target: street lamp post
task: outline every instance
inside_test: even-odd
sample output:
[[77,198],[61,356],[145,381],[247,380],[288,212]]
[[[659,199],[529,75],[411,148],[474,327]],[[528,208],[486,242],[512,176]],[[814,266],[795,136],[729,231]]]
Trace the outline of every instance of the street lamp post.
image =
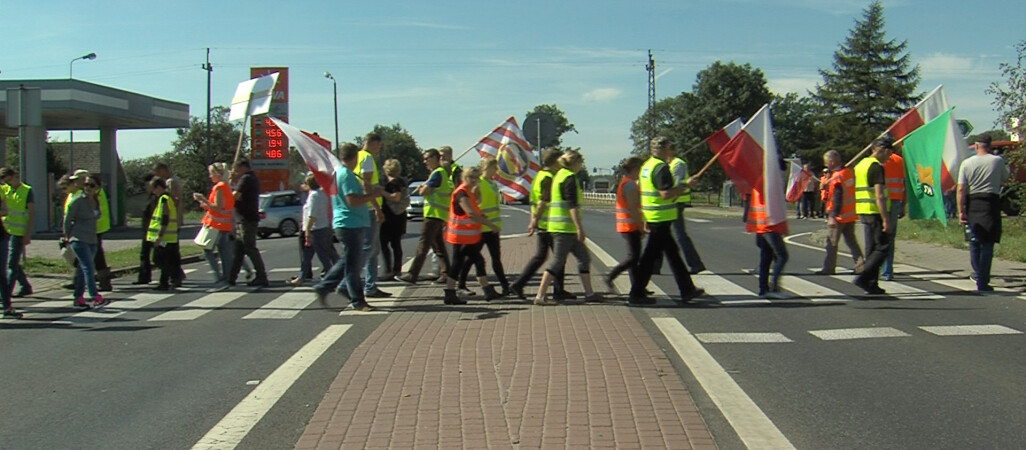
[[[74,144],[73,129],[69,131],[69,171],[74,171]],[[97,57],[96,53],[91,52],[91,53],[72,59],[69,64],[69,80],[73,78],[73,65],[75,61],[82,60],[93,60]]]
[[338,116],[337,88],[337,82],[331,73],[326,71],[324,74],[325,78],[331,79],[333,83],[334,105],[335,134],[335,144],[336,150],[338,149],[340,144],[339,139]]

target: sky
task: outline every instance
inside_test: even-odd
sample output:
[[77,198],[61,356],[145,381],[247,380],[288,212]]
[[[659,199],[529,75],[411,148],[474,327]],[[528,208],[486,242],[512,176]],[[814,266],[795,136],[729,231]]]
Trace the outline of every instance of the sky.
[[[870,2],[849,0],[517,1],[247,1],[102,2],[0,0],[0,79],[67,79],[70,60],[95,51],[97,59],[74,62],[74,78],[190,105],[190,114],[205,118],[206,72],[201,68],[210,47],[213,105],[228,105],[237,84],[249,78],[249,67],[290,67],[290,123],[329,138],[334,135],[332,82],[322,75],[327,70],[337,78],[340,140],[352,141],[377,125],[401,124],[423,148],[450,145],[459,152],[470,147],[512,114],[519,121],[538,104],[556,104],[579,131],[563,136],[563,144],[581,148],[589,167],[609,168],[631,151],[630,126],[647,108],[647,51],[655,55],[658,99],[691,90],[697,73],[716,61],[748,63],[764,71],[771,92],[805,94],[822,80],[818,69],[831,67],[833,55]],[[999,25],[1002,12],[1022,11],[1014,1],[888,0],[884,2],[887,38],[908,42],[908,52],[921,71],[920,92],[925,93],[942,83],[957,117],[970,120],[977,132],[994,128],[996,114],[985,91],[991,82],[1004,82],[998,64],[1015,60],[1014,44],[1025,38],[1014,24]],[[124,131],[117,133],[117,147],[123,159],[141,158],[171,150],[175,130]],[[98,140],[98,132],[77,132],[75,141]],[[51,131],[54,140],[67,141],[67,132]],[[462,162],[474,163],[477,155],[468,155]]]

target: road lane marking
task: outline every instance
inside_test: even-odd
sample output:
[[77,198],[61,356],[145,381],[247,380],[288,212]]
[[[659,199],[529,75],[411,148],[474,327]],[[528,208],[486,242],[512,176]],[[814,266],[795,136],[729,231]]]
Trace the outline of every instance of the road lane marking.
[[775,425],[755,403],[718,363],[688,330],[675,318],[653,318],[652,320],[688,367],[726,419],[747,447],[753,449],[793,449],[794,447]]
[[765,333],[695,333],[694,336],[700,341],[704,343],[789,343],[793,341],[782,334],[777,332],[767,332]]
[[250,431],[307,369],[352,327],[348,324],[329,326],[275,370],[192,447],[194,449],[234,449]]
[[711,223],[712,221],[707,219],[691,218],[685,218],[685,220],[696,223]]
[[201,297],[176,309],[149,319],[149,321],[187,321],[196,319],[208,313],[212,310],[220,308],[237,299],[247,294],[247,292],[216,292]]
[[838,329],[812,330],[808,332],[823,341],[864,339],[879,338],[909,337],[910,335],[894,328],[886,327],[875,327],[871,328],[858,328]]
[[782,275],[780,283],[782,288],[799,296],[807,298],[812,302],[844,302],[851,301],[850,297],[842,293],[826,287],[806,280],[800,277],[788,275]]
[[999,325],[957,325],[953,326],[920,326],[919,328],[929,333],[939,336],[970,336],[993,335],[1000,335],[1023,334],[1023,332],[1007,327]]
[[317,299],[311,290],[305,290],[286,292],[258,309],[243,317],[243,319],[274,319],[278,320],[291,319]]

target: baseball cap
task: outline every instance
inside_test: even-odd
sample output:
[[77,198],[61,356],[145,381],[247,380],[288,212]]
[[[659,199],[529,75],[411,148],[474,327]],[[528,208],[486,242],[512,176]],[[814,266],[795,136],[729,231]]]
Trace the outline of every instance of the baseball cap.
[[90,174],[87,170],[83,169],[78,169],[68,178],[71,180],[77,180],[81,178],[85,178],[89,176]]

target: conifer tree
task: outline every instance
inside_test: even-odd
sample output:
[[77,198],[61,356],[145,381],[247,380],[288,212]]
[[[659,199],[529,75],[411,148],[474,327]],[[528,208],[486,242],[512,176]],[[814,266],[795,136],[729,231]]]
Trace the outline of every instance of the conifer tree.
[[835,54],[832,70],[820,69],[823,83],[817,85],[813,96],[820,106],[820,141],[824,147],[836,148],[850,157],[882,132],[903,113],[915,105],[921,96],[915,93],[919,82],[919,66],[911,67],[910,58],[906,51],[907,41],[898,42],[886,36],[882,2],[876,0],[865,9],[861,19],[856,19],[853,29]]

